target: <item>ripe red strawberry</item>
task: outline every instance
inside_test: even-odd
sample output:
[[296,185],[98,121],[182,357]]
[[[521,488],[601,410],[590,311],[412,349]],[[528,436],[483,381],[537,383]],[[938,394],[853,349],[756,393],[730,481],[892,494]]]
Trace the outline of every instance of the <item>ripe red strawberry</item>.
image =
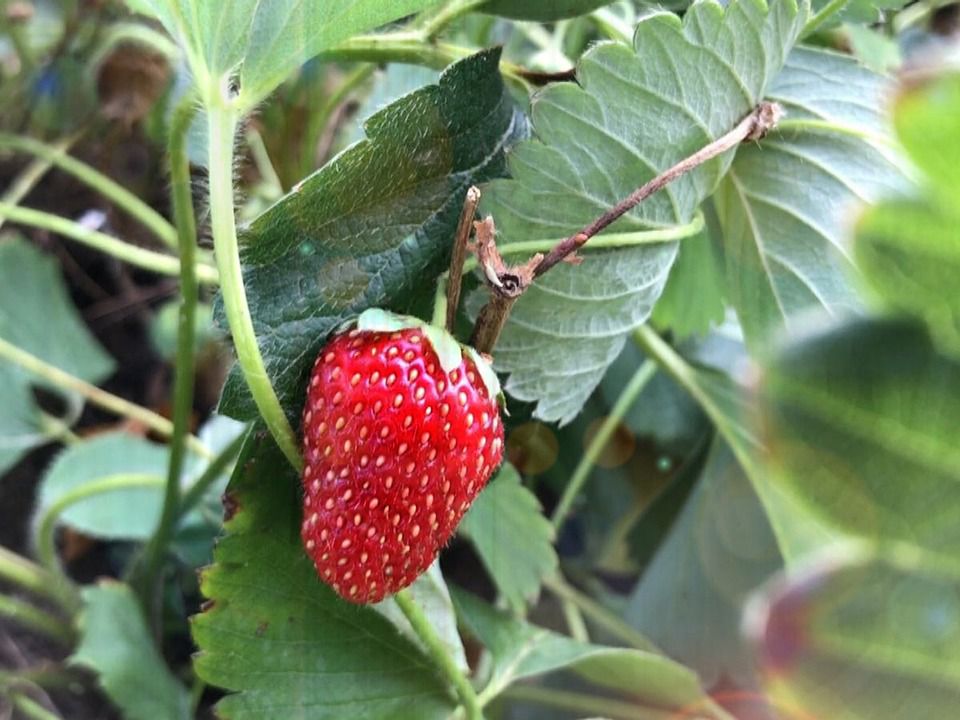
[[320,352],[311,375],[303,419],[305,460],[302,540],[321,578],[346,600],[357,603],[375,603],[409,585],[430,566],[502,459],[503,443],[496,378],[486,361],[470,350],[464,352],[446,332],[409,318],[401,318],[379,311],[367,311],[354,329],[336,335]]

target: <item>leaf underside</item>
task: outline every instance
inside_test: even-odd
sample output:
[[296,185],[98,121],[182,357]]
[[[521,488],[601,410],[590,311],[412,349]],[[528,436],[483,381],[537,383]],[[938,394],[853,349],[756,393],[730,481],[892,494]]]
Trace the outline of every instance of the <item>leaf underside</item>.
[[[594,47],[580,59],[577,75],[580,85],[553,84],[533,100],[532,119],[537,139],[519,145],[508,157],[512,179],[492,182],[486,190],[481,210],[494,216],[504,246],[517,241],[560,239],[579,230],[645,182],[732,128],[762,97],[790,51],[805,15],[792,0],[777,0],[769,6],[758,0],[737,0],[725,9],[716,3],[694,3],[682,20],[668,12],[653,12],[638,25],[633,48],[610,42]],[[627,333],[648,319],[676,256],[676,243],[587,253],[584,266],[558,265],[517,302],[495,352],[496,367],[510,375],[504,389],[518,399],[538,402],[535,413],[540,419],[568,422],[576,415],[622,347]],[[628,232],[687,223],[719,181],[733,157],[730,153],[698,168],[647,200],[611,227],[613,231]],[[482,292],[471,296],[469,308],[474,313],[483,301]]]

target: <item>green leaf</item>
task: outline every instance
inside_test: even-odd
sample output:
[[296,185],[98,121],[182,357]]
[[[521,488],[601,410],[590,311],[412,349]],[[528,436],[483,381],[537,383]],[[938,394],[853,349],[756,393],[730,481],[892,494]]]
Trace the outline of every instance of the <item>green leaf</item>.
[[[486,190],[481,208],[495,218],[504,247],[513,242],[558,239],[575,233],[647,181],[732,128],[761,99],[794,42],[805,15],[792,0],[776,0],[769,5],[758,0],[736,0],[725,9],[713,1],[693,4],[682,20],[668,12],[654,12],[637,26],[633,48],[612,42],[597,45],[582,56],[577,69],[578,84],[560,83],[549,86],[533,101],[532,118],[537,139],[519,145],[510,155],[511,180],[494,181]],[[627,334],[646,320],[661,293],[677,252],[675,242],[586,253],[584,266],[560,265],[538,281],[516,304],[495,352],[496,369],[511,375],[504,388],[517,399],[538,403],[534,414],[541,419],[569,422],[578,412],[622,348]],[[733,157],[729,153],[698,168],[650,198],[612,226],[611,231],[632,232],[690,223],[700,203],[713,191]],[[470,299],[474,313],[484,297],[478,291]]]
[[960,363],[938,354],[924,328],[905,321],[860,321],[818,333],[790,345],[766,368],[760,388],[762,420],[768,448],[767,475],[822,519],[846,532],[873,539],[911,543],[937,555],[945,566],[956,567],[960,549],[960,505],[945,500],[955,497],[960,474],[960,455],[955,438],[960,418]]
[[[407,95],[367,120],[369,139],[350,148],[307,179],[254,222],[241,237],[241,253],[247,297],[268,374],[292,422],[299,422],[305,382],[313,360],[333,329],[370,306],[402,311],[433,296],[434,280],[446,266],[466,188],[503,173],[503,149],[523,131],[523,123],[510,104],[498,71],[499,50],[485,51],[450,67],[438,83]],[[224,391],[220,411],[245,420],[257,416],[242,376],[235,369]]]
[[80,643],[69,659],[70,664],[88,668],[96,674],[100,685],[128,720],[185,720],[190,717],[188,692],[170,672],[155,647],[154,641],[144,621],[138,599],[127,585],[105,580],[98,585],[86,587],[81,591],[84,605],[79,619]]
[[778,545],[763,508],[743,470],[724,442],[715,441],[700,479],[630,597],[623,618],[646,635],[669,656],[698,672],[705,687],[712,687],[725,678],[742,687],[755,687],[753,660],[739,633],[739,619],[746,597],[782,566]]
[[902,178],[883,147],[887,137],[883,97],[890,91],[887,79],[859,66],[849,57],[803,47],[793,52],[767,95],[782,104],[788,114],[778,130],[759,143],[742,147],[715,197],[727,260],[727,282],[729,297],[736,309],[749,347],[761,348],[773,332],[786,325],[789,330],[799,315],[814,308],[830,314],[842,314],[860,306],[853,278],[855,271],[845,233],[850,210],[859,203],[868,203],[899,185]]
[[[882,11],[899,9],[907,4],[908,0],[848,0],[840,11],[833,15],[825,22],[817,28],[821,30],[831,28],[843,22],[870,25],[882,19]],[[812,0],[812,8],[813,12],[821,12],[832,0]]]
[[857,223],[856,258],[870,284],[893,309],[921,317],[928,323],[941,348],[960,356],[960,296],[956,291],[956,279],[960,270],[960,242],[956,231],[960,218],[957,208],[960,154],[960,134],[955,121],[960,109],[960,75],[953,74],[925,83],[919,83],[902,91],[895,107],[895,119],[899,137],[913,162],[923,173],[922,184],[915,196],[895,198],[867,210]]
[[240,79],[239,105],[245,110],[251,109],[303,63],[351,36],[407,16],[434,4],[438,0],[326,0],[322,3],[303,0],[234,0],[230,2],[212,2],[208,0],[127,0],[134,10],[155,16],[183,46],[202,93],[225,93],[226,81],[239,73]]
[[478,8],[478,11],[518,20],[532,20],[546,22],[583,15],[610,3],[614,0],[491,0]]
[[[115,364],[91,335],[69,297],[55,260],[42,253],[20,236],[0,240],[0,338],[75,376],[92,383],[100,382],[114,372]],[[60,397],[71,407],[74,418],[79,415],[82,399],[0,360],[0,463],[0,476],[25,453],[48,440],[49,432],[43,428],[40,410],[33,397],[31,386],[41,386]]]
[[508,463],[503,466],[496,477],[478,497],[462,521],[459,532],[470,539],[497,588],[514,611],[522,614],[526,603],[535,601],[543,578],[556,570],[558,560],[553,547],[554,533],[552,525],[543,514],[541,506],[535,495],[523,485],[515,468]]
[[950,716],[960,701],[960,625],[957,621],[960,583],[956,575],[939,573],[925,566],[922,554],[888,555],[859,552],[833,555],[773,585],[753,603],[746,621],[775,706],[788,707],[799,717],[815,717],[839,720],[894,720]]
[[298,717],[338,720],[343,717],[391,720],[446,719],[455,708],[449,694],[424,655],[373,608],[346,603],[317,578],[314,567],[302,548],[300,537],[301,508],[299,479],[269,438],[252,434],[245,444],[226,495],[236,511],[225,522],[226,535],[215,549],[215,564],[202,574],[201,589],[210,600],[204,613],[193,618],[193,634],[200,651],[194,669],[205,682],[236,692],[219,701],[218,715],[233,720]]
[[535,626],[493,608],[469,593],[454,588],[453,597],[456,608],[465,628],[488,648],[492,656],[491,676],[481,696],[494,697],[514,681],[566,669],[572,670],[595,685],[629,694],[634,701],[647,706],[669,709],[698,706],[704,696],[695,674],[672,660],[655,653],[583,643]]

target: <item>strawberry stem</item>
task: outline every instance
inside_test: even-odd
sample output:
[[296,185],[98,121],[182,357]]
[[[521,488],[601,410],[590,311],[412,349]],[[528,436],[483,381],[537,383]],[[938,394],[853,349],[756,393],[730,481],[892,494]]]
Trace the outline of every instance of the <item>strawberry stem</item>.
[[297,440],[272,385],[261,354],[249,309],[242,275],[234,211],[233,164],[233,146],[237,120],[236,110],[229,103],[229,99],[217,97],[208,107],[209,183],[211,224],[224,308],[239,364],[253,399],[269,431],[292,466],[299,472],[304,467]]
[[450,656],[426,615],[409,594],[408,590],[402,590],[392,596],[415,632],[427,648],[437,668],[453,687],[466,713],[467,720],[483,720],[482,710],[476,693],[466,676],[462,673]]
[[462,280],[467,252],[467,247],[472,228],[473,221],[480,198],[480,190],[475,186],[471,186],[467,191],[459,220],[452,252],[446,287],[446,306],[445,329],[452,334],[456,318],[462,287]]

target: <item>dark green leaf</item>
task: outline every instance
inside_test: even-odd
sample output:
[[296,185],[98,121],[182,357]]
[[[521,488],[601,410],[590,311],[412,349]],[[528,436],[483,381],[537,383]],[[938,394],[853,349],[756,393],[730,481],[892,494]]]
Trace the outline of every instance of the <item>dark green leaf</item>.
[[82,666],[93,671],[108,697],[115,703],[127,720],[185,720],[190,717],[188,692],[174,677],[155,648],[154,641],[144,621],[138,600],[128,586],[117,582],[106,581],[94,586],[87,586],[82,592],[84,605],[79,619],[80,643],[69,659],[70,664]]
[[767,443],[768,475],[817,515],[846,532],[867,537],[915,544],[939,555],[944,564],[956,567],[960,549],[960,505],[953,501],[960,479],[960,451],[955,440],[960,420],[960,364],[937,353],[924,327],[901,321],[870,321],[861,320],[810,336],[787,347],[765,371],[760,389],[763,425]]
[[771,334],[785,325],[790,329],[799,315],[814,308],[835,315],[860,307],[853,279],[855,274],[845,233],[852,206],[871,201],[901,184],[902,177],[888,158],[884,97],[890,91],[887,79],[857,65],[853,58],[803,47],[792,53],[767,95],[783,105],[787,113],[780,130],[758,144],[743,147],[715,196],[727,261],[727,286],[750,347],[763,347]]
[[[576,232],[648,180],[732,128],[762,97],[792,46],[804,18],[793,0],[774,0],[769,6],[756,0],[736,0],[724,8],[718,3],[695,3],[681,20],[667,11],[649,14],[638,26],[633,47],[611,43],[600,44],[583,55],[577,69],[578,84],[552,84],[534,99],[531,116],[538,139],[519,145],[509,158],[513,179],[494,182],[487,188],[482,209],[494,216],[504,248],[513,242],[558,240]],[[518,301],[497,347],[495,365],[510,376],[504,388],[517,399],[537,403],[537,418],[568,422],[577,414],[623,346],[626,335],[648,318],[676,255],[675,242],[586,253],[584,266],[559,265],[541,279]],[[612,226],[611,232],[629,233],[690,223],[701,201],[711,193],[730,164],[732,153],[699,167],[649,199]],[[472,296],[471,307],[475,312],[483,295]]]
[[667,709],[697,706],[704,699],[696,674],[661,655],[644,651],[583,643],[529,624],[495,609],[470,594],[454,589],[453,593],[454,603],[466,629],[490,650],[493,660],[491,675],[482,695],[493,697],[514,681],[564,669],[572,670],[596,685],[629,694],[636,701],[644,705]]
[[[95,383],[107,378],[114,371],[114,362],[102,349],[86,328],[69,297],[60,275],[56,262],[19,237],[0,240],[0,338],[81,379]],[[72,408],[74,417],[79,414],[82,400],[4,361],[0,362],[0,475],[30,449],[47,441],[50,433],[43,427],[40,412],[33,398],[31,386],[40,386],[62,397]]]
[[943,575],[925,567],[922,555],[878,556],[858,553],[846,556],[836,554],[771,586],[752,606],[747,620],[765,676],[770,680],[769,694],[800,717],[835,718],[846,720],[894,720],[951,716],[960,702],[960,582],[955,575]]
[[762,506],[745,474],[726,445],[716,440],[698,484],[688,499],[665,540],[634,590],[625,609],[625,619],[646,635],[671,657],[697,671],[706,687],[712,687],[725,678],[743,686],[755,686],[753,660],[739,633],[739,619],[746,596],[770,577],[782,564],[776,541]]
[[505,464],[494,479],[476,500],[463,520],[459,531],[471,540],[491,577],[506,601],[516,612],[522,613],[526,603],[535,600],[539,592],[542,579],[556,569],[557,557],[553,547],[554,532],[551,524],[544,516],[539,502],[534,494],[521,484],[520,476],[512,465]]
[[[341,154],[252,223],[240,240],[247,296],[268,373],[290,419],[298,422],[306,377],[313,360],[329,333],[345,320],[373,306],[402,311],[433,294],[435,278],[446,266],[462,201],[468,186],[503,173],[503,149],[522,132],[523,122],[511,106],[498,73],[499,51],[482,52],[447,69],[439,82],[404,97],[367,120],[368,139]],[[242,377],[234,371],[224,391],[220,411],[238,418],[254,418],[256,414]]]
[[226,534],[215,551],[216,564],[204,573],[200,588],[211,601],[205,612],[193,619],[193,635],[200,649],[194,668],[203,681],[235,692],[218,703],[219,716],[235,720],[308,716],[312,719],[423,720],[447,718],[455,707],[429,661],[392,624],[373,609],[345,602],[317,578],[313,565],[303,551],[300,538],[301,507],[299,480],[271,440],[253,435],[246,442],[227,493],[234,514],[225,521]]

